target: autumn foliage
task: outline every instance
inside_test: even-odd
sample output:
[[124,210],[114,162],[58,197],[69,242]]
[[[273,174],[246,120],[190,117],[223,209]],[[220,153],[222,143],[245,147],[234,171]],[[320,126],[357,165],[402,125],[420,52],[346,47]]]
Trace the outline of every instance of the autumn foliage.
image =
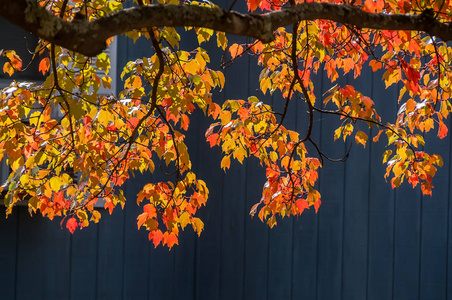
[[[199,235],[205,226],[196,213],[207,202],[209,191],[205,182],[194,173],[185,140],[192,113],[199,109],[213,121],[205,134],[207,143],[222,150],[221,168],[227,170],[234,159],[241,163],[250,156],[260,161],[267,178],[262,190],[262,198],[250,210],[273,228],[279,217],[298,216],[311,207],[319,209],[322,197],[316,187],[319,171],[326,156],[311,137],[314,112],[336,116],[342,123],[331,135],[336,139],[350,140],[365,147],[370,140],[388,144],[381,161],[387,165],[385,177],[394,188],[405,182],[421,188],[423,194],[432,194],[434,172],[443,164],[440,156],[423,152],[424,134],[433,130],[441,140],[449,133],[445,121],[452,109],[450,101],[452,76],[450,68],[452,50],[445,42],[421,32],[394,30],[372,30],[319,19],[297,22],[290,27],[276,29],[274,41],[265,44],[257,40],[241,44],[229,43],[225,33],[203,28],[145,28],[125,34],[132,40],[147,39],[156,51],[122,66],[123,87],[117,93],[100,91],[111,89],[110,59],[106,52],[89,58],[41,39],[32,55],[45,79],[41,84],[14,81],[0,92],[0,154],[11,170],[8,180],[1,186],[8,215],[19,201],[27,201],[31,215],[38,212],[47,217],[64,216],[62,224],[71,232],[99,221],[101,215],[95,204],[101,199],[109,212],[126,201],[121,187],[133,174],[155,172],[157,163],[163,162],[172,170],[165,181],[148,183],[139,191],[136,201],[144,210],[137,218],[138,229],[145,226],[154,245],[164,244],[170,248],[177,244],[180,231],[189,226]],[[218,66],[211,66],[209,55],[202,45],[209,40],[215,41],[220,51],[225,51],[231,63],[240,63],[241,56],[254,56],[262,71],[259,77],[260,93],[245,99],[230,99],[219,104],[212,96],[213,90],[220,91],[227,83]],[[398,112],[395,120],[381,120],[373,99],[359,91],[359,86],[333,84],[339,77],[349,73],[357,78],[365,67],[381,72],[385,85],[399,87]],[[369,13],[425,15],[445,22],[451,22],[451,5],[448,1],[352,0],[349,4]],[[37,1],[62,19],[72,21],[79,11],[87,22],[122,9],[122,1],[54,1]],[[287,108],[291,101],[301,101],[307,104],[308,127],[297,133],[284,125]],[[249,11],[257,13],[283,9],[305,1],[265,0],[247,0]],[[1,51],[5,61],[2,72],[12,75],[25,67],[21,59],[12,48]],[[314,92],[317,88],[310,79],[322,69],[333,85],[321,98]],[[195,31],[200,47],[187,51],[180,48],[179,43],[184,31]],[[273,94],[282,103],[283,111],[275,111],[261,95]],[[159,3],[209,6],[216,5],[208,2],[159,0]],[[375,127],[375,137],[369,137],[362,128]],[[152,1],[137,1],[137,5],[148,5]],[[318,1],[340,4],[344,1]]]

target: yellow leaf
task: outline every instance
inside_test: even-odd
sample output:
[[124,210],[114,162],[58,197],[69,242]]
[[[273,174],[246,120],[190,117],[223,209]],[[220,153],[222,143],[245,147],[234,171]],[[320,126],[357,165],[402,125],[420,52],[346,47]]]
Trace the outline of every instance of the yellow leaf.
[[60,178],[57,176],[51,178],[49,184],[50,182],[50,188],[54,191],[58,192],[60,189],[62,183],[61,182]]
[[233,157],[235,158],[242,164],[244,159],[247,155],[247,154],[246,150],[242,147],[238,147],[233,153]]
[[358,132],[357,132],[355,136],[355,140],[357,144],[362,144],[365,148],[368,137],[364,132],[360,131]]
[[194,61],[194,59],[191,60],[185,64],[184,69],[186,73],[191,74],[196,74],[198,72],[199,68],[199,66],[195,59]]
[[221,162],[221,167],[224,171],[225,170],[230,168],[230,155],[228,155],[224,157],[223,158]]
[[342,126],[338,128],[337,128],[334,133],[334,140],[336,140],[340,137],[342,133],[343,128]]
[[81,210],[80,209],[77,213],[77,216],[82,222],[88,219],[88,216],[86,212]]
[[204,223],[198,218],[193,218],[192,222],[192,226],[195,232],[197,232],[198,236],[199,236],[204,228]]
[[383,163],[386,163],[387,162],[389,157],[392,153],[392,150],[386,150],[383,155]]
[[190,223],[190,217],[189,213],[185,211],[186,212],[183,212],[179,218],[179,222],[181,226],[182,230],[183,229],[187,226],[186,225]]
[[98,210],[94,210],[90,213],[92,214],[91,217],[91,221],[94,221],[94,223],[98,223],[101,216],[100,212],[96,211]]
[[20,178],[20,182],[24,185],[27,185],[29,182],[29,176],[27,174],[23,174]]
[[353,125],[350,123],[349,123],[345,125],[343,132],[343,138],[345,142],[347,136],[352,134],[353,130]]
[[216,32],[217,38],[217,43],[218,47],[220,47],[224,50],[226,49],[228,41],[226,36],[224,32]]
[[269,155],[272,162],[276,162],[277,158],[278,160],[278,155],[275,151],[271,151]]

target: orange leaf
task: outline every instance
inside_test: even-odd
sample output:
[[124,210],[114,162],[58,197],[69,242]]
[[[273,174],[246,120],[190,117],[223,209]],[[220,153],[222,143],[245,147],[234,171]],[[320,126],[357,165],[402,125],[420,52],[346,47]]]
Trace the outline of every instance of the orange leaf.
[[248,9],[251,11],[252,11],[256,10],[259,6],[262,0],[247,0]]
[[142,81],[140,77],[139,76],[135,76],[133,82],[132,87],[135,88],[140,88],[142,85]]
[[166,244],[170,249],[175,245],[173,244],[178,244],[178,238],[176,234],[172,232],[171,233],[165,232],[165,234],[163,236],[163,244]]
[[159,245],[163,238],[163,233],[158,229],[154,230],[149,233],[149,238],[150,242],[152,240],[155,247],[155,248]]
[[184,114],[182,114],[181,117],[181,126],[184,130],[188,130],[189,124],[190,124],[190,120],[188,116]]
[[370,64],[368,65],[372,67],[372,71],[375,72],[380,69],[381,69],[382,65],[381,63],[376,60],[372,60],[368,63]]
[[319,199],[318,199],[314,202],[314,206],[317,214],[319,208],[321,204],[321,200]]
[[47,58],[43,58],[39,64],[39,71],[42,72],[43,75],[45,75],[45,74],[50,68],[50,63],[49,58],[45,57]]
[[147,213],[144,213],[140,214],[137,218],[137,223],[138,229],[140,229],[142,225],[146,222],[149,217]]
[[127,125],[129,128],[133,129],[138,125],[139,121],[137,117],[133,117],[129,119]]
[[157,215],[156,210],[154,205],[150,204],[146,204],[143,209],[144,209],[144,212],[148,214],[149,218],[153,218],[158,216]]
[[239,56],[243,53],[243,47],[241,45],[237,44],[234,44],[230,46],[229,51],[233,59],[234,59]]
[[210,147],[212,147],[218,144],[218,139],[219,135],[215,133],[207,137],[207,141],[210,143]]
[[10,63],[11,62],[6,62],[3,67],[3,71],[4,73],[8,73],[10,77],[14,73],[14,69]]
[[105,201],[104,208],[109,210],[110,215],[111,215],[113,210],[115,206],[113,203],[114,202],[109,201]]
[[7,57],[9,61],[5,63],[3,67],[3,71],[11,76],[15,71],[20,71],[22,67],[22,61],[15,51],[11,50],[5,50],[7,51],[3,51],[3,56]]
[[309,206],[308,202],[304,199],[300,199],[296,201],[296,204],[299,210],[300,215],[302,212],[303,214],[303,211],[307,208],[309,208]]

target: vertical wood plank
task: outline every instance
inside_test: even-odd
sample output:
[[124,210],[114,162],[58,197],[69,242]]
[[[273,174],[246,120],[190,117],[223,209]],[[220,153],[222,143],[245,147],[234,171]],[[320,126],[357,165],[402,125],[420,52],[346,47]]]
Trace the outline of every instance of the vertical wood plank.
[[46,270],[45,260],[46,252],[45,235],[46,233],[44,220],[39,216],[30,217],[25,207],[18,207],[18,220],[19,224],[18,228],[17,253],[17,268],[16,299],[44,299],[45,272]]
[[206,182],[210,192],[206,207],[199,209],[199,216],[205,225],[203,233],[197,238],[196,255],[196,285],[195,298],[200,299],[218,299],[219,297],[221,249],[221,217],[222,185],[221,174],[217,167],[221,157],[218,149],[207,149],[204,144],[204,147],[199,147],[198,152],[199,158],[202,162],[197,173],[198,177]]
[[[371,138],[368,138],[365,150],[361,144],[356,144],[354,139],[356,132],[361,131],[370,137],[370,131],[366,123],[358,121],[354,126],[355,130],[354,134],[349,137],[349,142],[353,145],[349,157],[346,162],[345,167],[345,187],[344,210],[343,247],[342,290],[342,299],[366,299],[367,274],[368,216],[368,211],[369,207],[368,198],[370,185],[369,184],[370,158],[369,149],[372,142]],[[349,84],[355,86],[357,91],[361,92],[365,96],[371,96],[371,85],[366,83],[372,82],[372,74],[370,68],[362,70],[362,74],[358,80],[354,80],[349,76]]]
[[[340,298],[342,287],[341,277],[342,267],[342,240],[343,230],[344,176],[345,168],[343,163],[335,163],[325,160],[320,175],[320,191],[323,201],[319,210],[318,237],[318,256],[317,289],[317,299],[336,299]],[[340,122],[336,116],[324,115],[322,117],[321,131],[320,148],[327,156],[337,159],[345,156],[345,146],[343,140],[333,141],[333,136],[334,130],[340,126]],[[339,86],[346,85],[345,78],[341,77],[339,81]],[[325,73],[323,78],[324,82],[329,82]],[[330,86],[324,86],[322,92],[328,90]]]
[[124,248],[124,212],[119,205],[118,205],[110,216],[107,210],[102,212],[101,222],[99,223],[98,240],[97,279],[96,285],[97,289],[96,298],[101,299],[121,299],[123,292],[123,274],[124,270],[123,266]]
[[96,299],[96,292],[98,248],[98,224],[89,224],[91,225],[79,232],[75,232],[72,237],[71,254],[71,282],[70,287],[71,295],[71,299]]
[[[269,243],[268,226],[260,220],[256,214],[253,219],[249,214],[252,206],[259,202],[262,196],[262,190],[263,186],[266,181],[265,170],[259,163],[258,159],[252,158],[247,161],[245,166],[246,174],[246,178],[243,183],[245,186],[245,197],[246,201],[245,212],[246,212],[244,234],[245,234],[244,277],[244,286],[242,299],[267,299],[268,291],[268,270],[269,262],[268,251]],[[249,80],[248,91],[249,95],[254,95],[260,98],[264,97],[260,93],[258,78],[262,69],[256,65],[254,60],[251,58],[250,63],[248,76]],[[270,100],[270,95],[265,97]]]
[[[444,166],[438,170],[433,180],[434,187],[432,197],[428,196],[423,196],[422,207],[422,221],[421,228],[422,232],[420,265],[421,263],[420,276],[420,298],[434,298],[438,299],[442,298],[446,295],[447,261],[447,229],[450,188],[449,182],[450,158],[450,138],[439,140],[436,134],[436,128],[428,133],[425,138],[426,144],[425,151],[430,154],[440,154],[444,161]],[[450,127],[450,119],[447,125]]]
[[[267,299],[268,257],[269,238],[268,237],[268,226],[261,222],[257,215],[253,218],[249,217],[245,218],[245,260],[244,283],[244,288],[243,299]],[[265,170],[259,165],[257,161],[249,161],[246,166],[246,196],[246,205],[248,212],[254,204],[258,203],[262,195],[262,187],[265,182]],[[250,183],[255,181],[255,185]]]
[[173,284],[174,272],[174,251],[170,250],[166,247],[162,247],[161,245],[154,249],[151,245],[149,252],[150,258],[149,273],[150,271],[149,280],[149,294],[148,299],[174,299],[174,288]]
[[[386,165],[382,163],[382,154],[387,150],[385,137],[383,135],[378,143],[370,143],[371,153],[371,162],[369,174],[369,179],[371,183],[369,194],[369,222],[367,292],[368,299],[392,299],[394,256],[394,227],[395,191],[391,189],[390,183],[386,182],[384,178]],[[379,113],[383,123],[394,120],[397,107],[396,100],[398,96],[398,92],[394,87],[386,89],[381,79],[382,73],[374,73],[372,99],[374,100],[376,109]],[[378,132],[379,128],[373,127],[372,134],[374,137]]]
[[124,249],[123,258],[124,262],[123,271],[123,298],[127,299],[148,298],[149,268],[149,249],[152,243],[148,240],[148,232],[143,228],[137,230],[137,216],[142,213],[142,208],[143,204],[139,207],[136,203],[137,192],[141,189],[141,187],[149,181],[149,174],[145,174],[127,182],[125,188],[125,195],[128,200],[123,211],[124,215]]
[[[300,217],[294,219],[293,226],[292,280],[292,299],[316,299],[317,258],[318,256],[317,250],[318,232],[318,216],[312,206],[309,211],[305,211]],[[306,104],[299,102],[297,105],[297,113],[296,117],[297,123],[297,128],[300,135],[300,139],[304,137],[307,131],[309,122],[306,113],[308,109]],[[311,78],[315,87],[316,106],[320,106],[322,102],[321,80],[323,72],[319,69],[319,74]],[[321,117],[319,113],[314,112],[313,126],[311,136],[313,141],[318,144],[320,140],[320,123]],[[310,156],[318,157],[318,153],[312,144],[306,143],[307,150]],[[315,188],[318,188],[318,181]]]
[[[195,275],[196,239],[198,238],[197,234],[193,231],[192,226],[188,225],[184,231],[179,233],[179,244],[174,249],[174,274],[174,299],[180,299],[194,297],[195,289]],[[186,136],[186,144],[190,153],[194,170],[196,170],[199,163],[196,159],[196,155],[198,144],[200,140],[199,136],[203,137],[200,131],[199,119],[206,117],[201,113],[194,113]]]
[[395,242],[394,280],[393,285],[394,293],[393,297],[396,299],[403,297],[411,299],[418,298],[419,294],[420,243],[421,239],[420,233],[421,215],[421,196],[419,190],[414,190],[408,186],[402,186],[396,193]]
[[[0,267],[0,281],[3,285],[2,292],[2,296],[6,299],[15,299],[16,295],[16,277],[17,269],[16,271],[18,238],[18,217],[19,213],[17,207],[8,218],[0,220]],[[5,206],[0,206],[0,216],[5,217]]]
[[[269,231],[268,270],[268,299],[287,299],[291,298],[292,275],[293,227],[293,220],[288,218],[282,218],[277,214],[277,220],[278,224]],[[279,91],[273,94],[273,111],[283,113],[286,105],[288,106],[283,125],[286,129],[292,130],[296,130],[297,97],[293,97],[287,104],[285,97],[284,99]]]
[[[246,182],[246,166],[249,160],[245,160],[241,165],[237,160],[231,159],[231,168],[224,172],[220,168],[220,160],[214,164],[218,172],[222,173],[222,181],[221,232],[221,247],[220,284],[220,299],[240,299],[243,294],[244,246],[246,207],[245,188],[247,184],[256,184]],[[232,100],[243,99],[245,100],[248,93],[249,84],[248,79],[250,57],[241,57],[239,62],[231,66],[224,70],[224,74],[227,79],[228,88],[224,90],[223,95],[225,100],[234,99]]]
[[[53,221],[43,220],[45,224],[45,240],[41,241],[45,246],[44,286],[44,298],[49,299],[49,298],[68,299],[70,290],[71,258],[70,260],[71,249],[70,245],[71,233],[66,228],[62,229],[60,226],[61,218],[55,218]],[[81,233],[80,231],[73,234]]]
[[420,260],[421,250],[420,252],[421,238],[422,211],[421,209],[423,198],[419,189],[413,189],[407,184],[403,184],[396,191],[395,226],[395,241],[394,268],[393,297],[396,299],[401,297],[405,297],[411,299],[419,298],[420,284]]
[[[199,210],[199,216],[205,225],[204,230],[200,237],[196,241],[196,267],[195,298],[200,299],[219,299],[220,295],[221,261],[221,253],[222,203],[223,199],[222,190],[222,181],[223,175],[220,167],[221,157],[221,151],[220,147],[211,148],[205,139],[204,134],[213,120],[207,118],[203,118],[199,121],[198,144],[197,149],[192,153],[192,157],[196,157],[197,165],[196,173],[198,178],[205,181],[209,190],[209,197],[206,206]],[[217,46],[212,44],[207,44],[202,46],[210,52],[211,65],[216,69],[221,59],[221,53],[216,52]],[[223,93],[214,92],[212,100],[221,105],[224,99],[224,92],[228,89],[235,88],[229,84],[227,79]]]

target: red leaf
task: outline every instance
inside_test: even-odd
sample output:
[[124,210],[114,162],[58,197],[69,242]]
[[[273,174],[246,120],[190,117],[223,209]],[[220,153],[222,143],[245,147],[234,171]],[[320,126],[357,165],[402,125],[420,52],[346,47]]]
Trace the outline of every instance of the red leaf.
[[171,106],[173,102],[172,98],[167,98],[163,99],[161,104],[163,107],[167,107]]
[[78,225],[77,221],[75,217],[73,217],[69,219],[66,224],[66,228],[71,232],[72,235],[74,232],[78,226]]
[[252,153],[255,153],[258,149],[256,143],[253,142],[251,145],[250,149]]
[[111,215],[113,210],[115,206],[112,201],[105,201],[104,208],[109,210],[110,215]]
[[441,140],[442,139],[447,136],[448,130],[447,126],[443,123],[441,123],[439,127],[438,136]]
[[86,125],[90,125],[92,120],[93,119],[89,116],[85,116],[83,117],[83,121]]
[[112,131],[116,131],[117,129],[115,125],[113,124],[108,126],[107,125],[106,129]]
[[413,174],[408,178],[408,182],[412,184],[413,188],[419,183],[419,179],[417,174]]

